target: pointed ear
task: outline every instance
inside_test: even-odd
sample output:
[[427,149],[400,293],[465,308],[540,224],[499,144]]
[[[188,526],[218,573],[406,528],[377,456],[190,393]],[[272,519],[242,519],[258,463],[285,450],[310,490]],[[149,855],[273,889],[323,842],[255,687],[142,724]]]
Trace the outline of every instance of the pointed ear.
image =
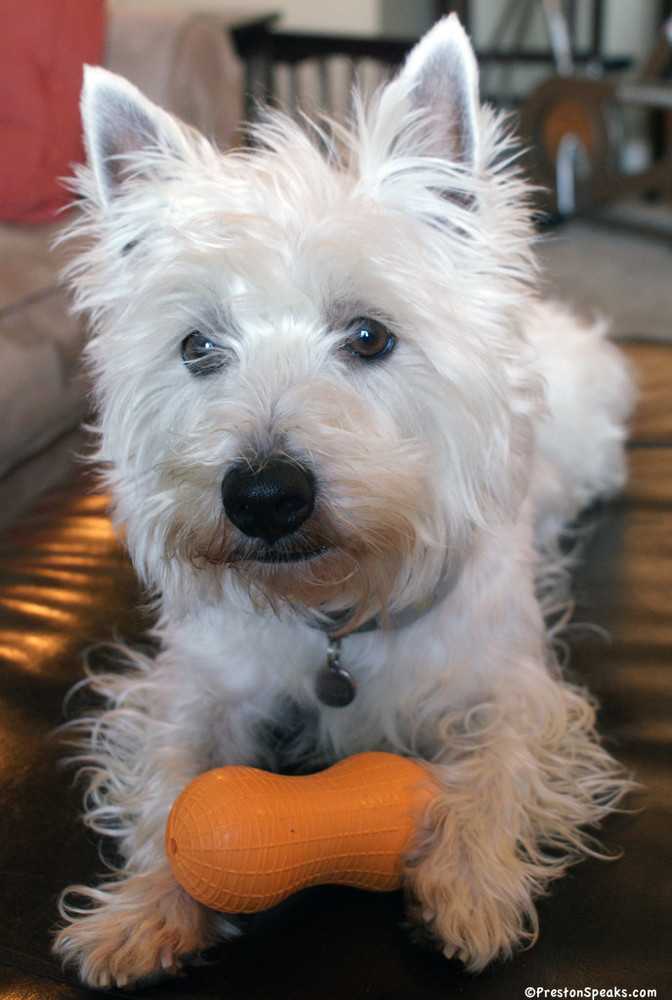
[[411,51],[403,68],[400,79],[408,86],[412,109],[428,111],[427,128],[432,130],[427,136],[426,151],[431,155],[458,162],[468,167],[476,166],[478,159],[478,68],[471,44],[456,15],[452,14],[437,22]]
[[147,99],[137,88],[123,78],[100,67],[85,66],[81,103],[81,111],[88,162],[95,176],[102,204],[107,205],[115,195],[129,167],[128,157],[143,151],[171,150],[179,155],[184,146],[185,138],[177,122],[167,113]]

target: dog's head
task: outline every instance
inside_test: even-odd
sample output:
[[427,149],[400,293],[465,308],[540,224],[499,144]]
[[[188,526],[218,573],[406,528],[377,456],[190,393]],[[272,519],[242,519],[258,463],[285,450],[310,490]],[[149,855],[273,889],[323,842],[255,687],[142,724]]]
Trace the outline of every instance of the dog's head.
[[353,123],[346,131],[299,124],[272,113],[256,128],[254,149],[220,153],[118,77],[99,69],[87,71],[82,104],[90,166],[78,174],[85,218],[76,227],[91,239],[72,270],[79,306],[91,314],[93,333],[89,348],[99,408],[100,450],[136,565],[145,579],[183,607],[197,599],[218,600],[228,581],[243,582],[255,596],[328,610],[352,608],[359,619],[384,605],[393,609],[427,597],[444,573],[465,558],[479,531],[515,515],[527,486],[531,413],[538,403],[520,328],[532,268],[524,185],[510,164],[513,146],[495,115],[479,107],[475,58],[458,21],[452,16],[439,23],[412,52],[400,75],[368,102],[356,100]]

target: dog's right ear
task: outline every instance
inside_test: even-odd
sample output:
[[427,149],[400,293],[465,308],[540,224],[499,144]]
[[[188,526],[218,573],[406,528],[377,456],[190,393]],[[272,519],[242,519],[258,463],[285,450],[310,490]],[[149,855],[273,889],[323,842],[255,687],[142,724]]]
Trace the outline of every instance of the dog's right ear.
[[94,174],[102,204],[106,207],[114,197],[130,167],[137,174],[139,164],[137,154],[170,151],[179,156],[185,145],[185,136],[172,116],[151,102],[133,85],[123,78],[100,67],[85,66],[81,103],[81,111],[88,162]]

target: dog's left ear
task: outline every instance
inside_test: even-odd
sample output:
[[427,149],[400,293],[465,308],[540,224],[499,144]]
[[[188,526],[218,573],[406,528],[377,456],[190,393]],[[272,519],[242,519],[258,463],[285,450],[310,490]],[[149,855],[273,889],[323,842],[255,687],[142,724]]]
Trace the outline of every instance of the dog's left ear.
[[423,153],[456,162],[467,168],[474,167],[478,164],[478,110],[479,104],[477,64],[471,44],[457,16],[452,14],[437,22],[413,49],[407,59],[399,78],[402,85],[408,91],[411,109],[426,112],[426,133],[423,137]]

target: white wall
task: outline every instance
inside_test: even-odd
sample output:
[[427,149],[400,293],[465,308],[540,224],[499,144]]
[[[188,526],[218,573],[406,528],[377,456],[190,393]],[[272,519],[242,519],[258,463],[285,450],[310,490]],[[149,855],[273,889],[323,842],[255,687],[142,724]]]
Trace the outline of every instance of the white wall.
[[282,13],[282,27],[300,30],[321,30],[329,32],[358,34],[376,32],[379,24],[379,0],[281,0],[277,3],[270,3],[267,9],[274,9]]
[[[355,34],[375,32],[378,28],[380,0],[266,0],[198,0],[123,0],[128,3],[142,5],[148,2],[156,7],[161,5],[175,7],[212,10],[226,13],[231,12],[242,20],[260,15],[279,14],[282,26],[290,29]],[[412,5],[416,0],[401,0]]]
[[625,3],[621,0],[610,0],[607,6],[605,49],[609,53],[632,53],[638,61],[649,51],[652,46],[659,14],[656,3],[648,2]]

